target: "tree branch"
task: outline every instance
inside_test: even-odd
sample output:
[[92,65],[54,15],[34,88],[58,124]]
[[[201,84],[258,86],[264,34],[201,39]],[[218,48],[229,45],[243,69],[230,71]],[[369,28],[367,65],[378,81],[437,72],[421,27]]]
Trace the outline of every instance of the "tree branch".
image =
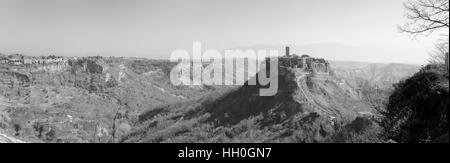
[[437,30],[444,29],[448,30],[449,26],[449,0],[416,0],[414,1],[410,1],[404,4],[404,7],[407,11],[406,18],[409,19],[409,22],[405,23],[405,25],[399,27],[400,31],[412,34],[413,35],[425,34],[425,35],[433,33]]

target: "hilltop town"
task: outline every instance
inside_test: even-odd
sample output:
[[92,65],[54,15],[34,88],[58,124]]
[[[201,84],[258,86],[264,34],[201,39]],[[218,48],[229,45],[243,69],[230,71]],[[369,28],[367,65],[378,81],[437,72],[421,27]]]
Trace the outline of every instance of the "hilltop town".
[[[278,57],[279,68],[280,67],[291,69],[300,70],[311,73],[329,73],[331,72],[330,67],[330,63],[324,59],[322,58],[313,58],[306,54],[304,54],[300,56],[294,53],[292,54],[290,53],[290,49],[287,45],[285,52],[285,56]],[[269,64],[269,60],[266,60],[266,64]]]

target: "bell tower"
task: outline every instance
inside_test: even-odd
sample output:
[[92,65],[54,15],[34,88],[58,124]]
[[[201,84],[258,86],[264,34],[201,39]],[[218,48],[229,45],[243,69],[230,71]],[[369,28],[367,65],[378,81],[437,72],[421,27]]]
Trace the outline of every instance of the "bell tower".
[[288,50],[290,50],[289,47],[290,46],[286,46],[285,48],[286,56],[290,56],[290,51]]

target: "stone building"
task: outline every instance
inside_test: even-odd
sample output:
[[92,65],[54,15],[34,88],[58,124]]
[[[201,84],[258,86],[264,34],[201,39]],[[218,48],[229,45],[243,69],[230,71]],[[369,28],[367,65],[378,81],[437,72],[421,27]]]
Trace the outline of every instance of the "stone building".
[[302,55],[301,57],[297,55],[293,54],[294,55],[280,57],[278,60],[279,61],[279,65],[283,67],[290,68],[302,69],[306,71],[326,72],[329,72],[329,64],[325,59],[308,57],[310,56],[306,55]]

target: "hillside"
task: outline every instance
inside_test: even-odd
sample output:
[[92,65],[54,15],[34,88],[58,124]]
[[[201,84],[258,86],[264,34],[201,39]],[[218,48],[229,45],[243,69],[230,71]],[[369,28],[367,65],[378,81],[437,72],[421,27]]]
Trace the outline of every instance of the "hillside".
[[331,61],[331,65],[335,73],[338,77],[346,79],[348,81],[368,81],[372,86],[377,87],[383,89],[391,89],[393,84],[397,83],[402,80],[407,78],[412,75],[420,69],[420,66],[414,65],[403,64],[395,63],[371,63],[357,62],[335,61]]
[[343,81],[335,77],[331,72],[314,69],[302,69],[279,66],[279,87],[275,96],[263,97],[258,95],[260,85],[250,85],[246,84],[239,88],[220,93],[212,93],[193,101],[158,107],[147,111],[140,116],[138,122],[131,133],[122,139],[122,142],[323,142],[332,141],[334,133],[357,117],[370,114],[371,108],[365,104],[354,90]]
[[431,64],[426,66],[409,78],[400,82],[395,85],[395,89],[389,98],[389,102],[385,110],[381,112],[384,117],[380,124],[386,129],[386,134],[388,138],[402,143],[419,143],[440,142],[444,142],[448,143],[449,139],[448,135],[449,129],[448,119],[449,109],[449,80],[448,69],[446,69],[444,65],[435,65]]
[[174,64],[167,61],[117,58],[80,58],[63,63],[51,64],[38,64],[27,66],[1,65],[0,70],[0,128],[4,133],[28,142],[114,142],[124,134],[129,132],[130,128],[142,111],[165,104],[186,101],[212,91],[208,89],[188,87],[175,87],[170,84],[168,72]]

